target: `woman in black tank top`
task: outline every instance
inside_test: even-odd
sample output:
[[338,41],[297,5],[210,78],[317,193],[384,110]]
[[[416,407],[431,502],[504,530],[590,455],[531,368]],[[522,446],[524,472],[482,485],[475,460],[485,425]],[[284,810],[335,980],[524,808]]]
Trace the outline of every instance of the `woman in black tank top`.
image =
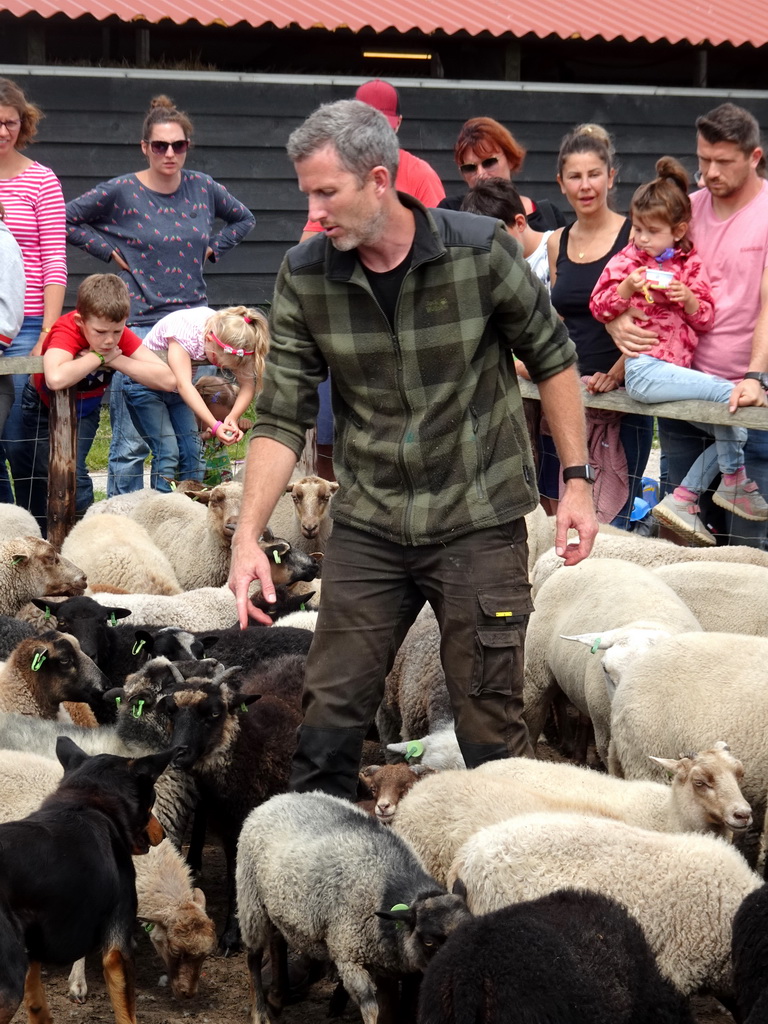
[[[603,325],[592,317],[589,307],[591,293],[609,259],[629,242],[631,227],[629,220],[609,208],[608,198],[615,176],[612,145],[608,133],[598,125],[582,125],[565,139],[559,155],[557,181],[576,214],[576,222],[554,233],[548,242],[552,286],[551,293],[552,304],[565,323],[576,346],[580,376],[588,377],[587,388],[593,392],[607,392],[623,385],[624,361]],[[628,415],[621,420],[620,436],[627,458],[630,498],[612,523],[629,529],[629,514],[647,462],[652,440],[652,417]],[[557,499],[560,469],[550,438],[543,436],[540,490],[549,499]]]

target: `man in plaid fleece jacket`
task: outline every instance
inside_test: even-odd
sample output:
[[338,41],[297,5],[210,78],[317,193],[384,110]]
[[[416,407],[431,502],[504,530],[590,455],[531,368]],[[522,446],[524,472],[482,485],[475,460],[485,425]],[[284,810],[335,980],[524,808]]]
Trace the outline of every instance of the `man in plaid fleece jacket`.
[[[333,454],[339,487],[333,506],[334,529],[324,559],[321,609],[307,665],[303,720],[291,778],[292,787],[354,798],[362,744],[382,696],[384,680],[400,643],[426,600],[433,606],[442,633],[441,654],[460,747],[468,768],[494,758],[531,753],[522,713],[522,645],[530,610],[524,516],[539,500],[512,354],[523,360],[537,384],[564,467],[587,463],[583,408],[575,368],[575,349],[539,283],[529,273],[516,242],[492,219],[448,211],[431,211],[393,188],[398,156],[397,138],[380,112],[353,100],[321,106],[290,138],[288,148],[312,217],[326,232],[289,251],[279,272],[272,312],[272,345],[249,451],[242,513],[234,541],[230,585],[237,596],[240,621],[266,618],[247,600],[248,585],[258,577],[268,601],[274,593],[267,560],[256,543],[292,472],[317,413],[317,386],[331,370],[336,435]],[[589,554],[597,527],[588,480],[572,479],[559,505],[556,545],[571,565]],[[565,548],[568,527],[579,529],[580,544]]]

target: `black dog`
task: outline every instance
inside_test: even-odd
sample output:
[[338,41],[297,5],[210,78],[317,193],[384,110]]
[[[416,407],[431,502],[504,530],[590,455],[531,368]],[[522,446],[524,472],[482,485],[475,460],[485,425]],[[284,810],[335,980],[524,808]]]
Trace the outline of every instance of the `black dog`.
[[41,981],[41,963],[67,964],[101,948],[105,978],[117,1024],[135,1024],[135,995],[132,938],[137,903],[132,855],[145,853],[162,839],[162,829],[150,811],[154,801],[154,782],[175,755],[173,750],[135,759],[103,754],[89,757],[70,738],[58,737],[56,753],[66,772],[58,789],[44,801],[40,809],[23,820],[0,825],[0,1024],[8,1024],[23,998],[30,1021],[47,1024],[51,1018]]

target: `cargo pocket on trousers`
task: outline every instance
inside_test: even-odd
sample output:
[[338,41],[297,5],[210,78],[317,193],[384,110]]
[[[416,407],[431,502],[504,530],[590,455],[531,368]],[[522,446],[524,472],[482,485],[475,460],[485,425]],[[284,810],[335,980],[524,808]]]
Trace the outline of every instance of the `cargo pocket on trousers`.
[[481,588],[477,595],[481,613],[475,636],[475,657],[469,695],[476,697],[507,695],[522,691],[523,675],[523,650],[526,625],[533,606],[530,595],[530,589],[527,584],[511,592],[508,586]]

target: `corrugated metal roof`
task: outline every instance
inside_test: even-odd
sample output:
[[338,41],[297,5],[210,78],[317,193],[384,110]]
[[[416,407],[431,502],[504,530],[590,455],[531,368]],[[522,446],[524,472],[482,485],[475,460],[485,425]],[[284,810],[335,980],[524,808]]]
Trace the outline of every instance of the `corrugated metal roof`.
[[243,22],[258,27],[269,23],[281,28],[291,25],[358,31],[366,26],[378,32],[392,28],[404,33],[415,29],[428,34],[440,29],[449,34],[464,31],[473,36],[484,32],[497,36],[510,33],[518,37],[531,33],[542,38],[553,34],[561,38],[592,38],[680,42],[763,46],[768,40],[768,4],[763,0],[743,0],[733,8],[706,0],[675,0],[671,3],[628,4],[625,0],[583,0],[575,6],[560,0],[535,5],[525,0],[393,0],[379,8],[361,0],[195,0],[123,0],[0,0],[0,8],[20,17],[34,11],[46,18],[61,12],[72,19],[89,14],[100,20],[116,14],[121,20],[155,23],[167,18],[180,25],[192,19],[204,25],[215,24],[230,26]]

